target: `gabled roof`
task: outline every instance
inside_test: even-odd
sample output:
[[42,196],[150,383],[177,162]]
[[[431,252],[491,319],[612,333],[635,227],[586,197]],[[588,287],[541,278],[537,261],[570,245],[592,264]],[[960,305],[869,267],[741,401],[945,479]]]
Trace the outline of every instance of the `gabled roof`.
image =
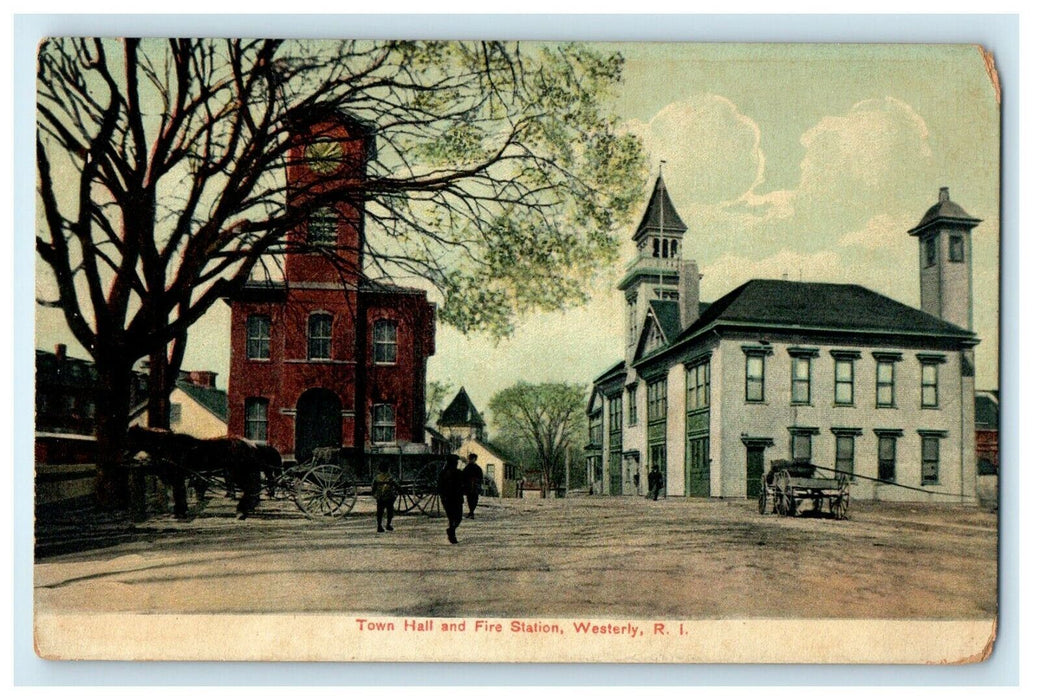
[[504,464],[520,464],[516,460],[514,455],[508,450],[495,443],[473,439],[469,439],[462,442],[463,446],[468,443],[474,443],[486,450]]
[[205,387],[186,381],[178,380],[175,385],[196,402],[226,424],[228,420],[228,407],[227,392],[211,387]]
[[681,316],[678,302],[674,300],[662,300],[656,299],[649,302],[650,307],[665,338],[669,343],[677,337],[681,331]]
[[673,204],[664,185],[663,177],[659,175],[655,183],[654,188],[646,209],[632,240],[638,240],[647,231],[662,231],[681,234],[685,233],[687,227],[680,217]]
[[437,426],[485,426],[484,421],[463,387],[459,391],[450,404],[445,408],[437,422]]
[[768,327],[780,330],[814,330],[898,334],[951,338],[972,341],[976,336],[971,332],[858,285],[754,279],[739,286],[703,310],[699,318],[672,341],[671,346],[693,337],[712,325],[748,325]]

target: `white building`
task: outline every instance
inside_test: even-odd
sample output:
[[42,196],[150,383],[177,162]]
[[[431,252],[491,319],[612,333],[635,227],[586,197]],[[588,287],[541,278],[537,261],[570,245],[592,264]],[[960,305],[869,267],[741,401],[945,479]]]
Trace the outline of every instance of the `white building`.
[[713,303],[700,302],[697,262],[682,259],[686,227],[675,210],[660,176],[635,236],[637,252],[618,288],[624,293],[628,321],[625,358],[595,379],[588,407],[589,437],[586,452],[589,480],[594,492],[616,495],[644,493],[648,470],[656,464],[664,474],[667,496],[757,497],[762,473],[773,459],[795,459],[852,474],[852,498],[967,502],[975,500],[974,347],[978,341],[971,329],[971,230],[980,222],[949,200],[947,188],[909,234],[918,240],[922,309],[914,309],[858,285],[756,279],[739,286]]

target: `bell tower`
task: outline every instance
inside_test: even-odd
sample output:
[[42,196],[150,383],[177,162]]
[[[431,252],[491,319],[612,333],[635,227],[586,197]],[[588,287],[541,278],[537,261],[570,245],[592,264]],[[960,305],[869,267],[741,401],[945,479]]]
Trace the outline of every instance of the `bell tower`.
[[967,330],[973,330],[972,291],[972,258],[971,231],[982,221],[967,214],[964,209],[949,199],[949,187],[940,187],[938,202],[928,209],[918,225],[907,232],[918,239],[921,310]]
[[[687,227],[675,209],[664,183],[663,175],[659,174],[646,209],[632,239],[636,244],[636,255],[626,268],[626,273],[617,288],[624,293],[626,305],[626,360],[630,363],[633,359],[641,326],[652,300],[681,302],[685,288],[697,288],[686,279],[699,280],[694,261],[683,262],[682,255],[683,240]],[[692,307],[696,310],[697,300],[693,299]],[[684,265],[693,268],[684,271]],[[684,325],[687,314],[683,313]]]

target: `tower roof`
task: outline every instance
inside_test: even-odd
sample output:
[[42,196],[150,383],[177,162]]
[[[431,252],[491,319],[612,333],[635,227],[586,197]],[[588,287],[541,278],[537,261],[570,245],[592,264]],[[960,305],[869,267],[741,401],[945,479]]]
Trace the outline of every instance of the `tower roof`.
[[638,240],[650,232],[656,232],[661,231],[681,235],[686,232],[687,227],[678,214],[669,196],[663,180],[663,176],[659,175],[657,179],[650,199],[640,223],[632,240]]
[[448,406],[442,413],[437,423],[440,426],[484,426],[485,424],[479,412],[474,406],[463,386]]
[[918,225],[907,232],[912,235],[918,235],[930,228],[942,223],[950,223],[957,224],[971,228],[982,221],[971,216],[961,207],[949,199],[949,187],[940,187],[938,202],[928,209]]

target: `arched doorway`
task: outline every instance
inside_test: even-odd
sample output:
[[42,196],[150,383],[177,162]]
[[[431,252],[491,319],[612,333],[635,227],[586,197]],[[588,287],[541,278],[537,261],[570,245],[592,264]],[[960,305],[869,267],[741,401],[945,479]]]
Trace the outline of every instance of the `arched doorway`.
[[329,390],[320,388],[312,388],[301,394],[296,407],[295,453],[297,461],[301,463],[310,460],[315,447],[342,446],[342,405],[336,394]]

